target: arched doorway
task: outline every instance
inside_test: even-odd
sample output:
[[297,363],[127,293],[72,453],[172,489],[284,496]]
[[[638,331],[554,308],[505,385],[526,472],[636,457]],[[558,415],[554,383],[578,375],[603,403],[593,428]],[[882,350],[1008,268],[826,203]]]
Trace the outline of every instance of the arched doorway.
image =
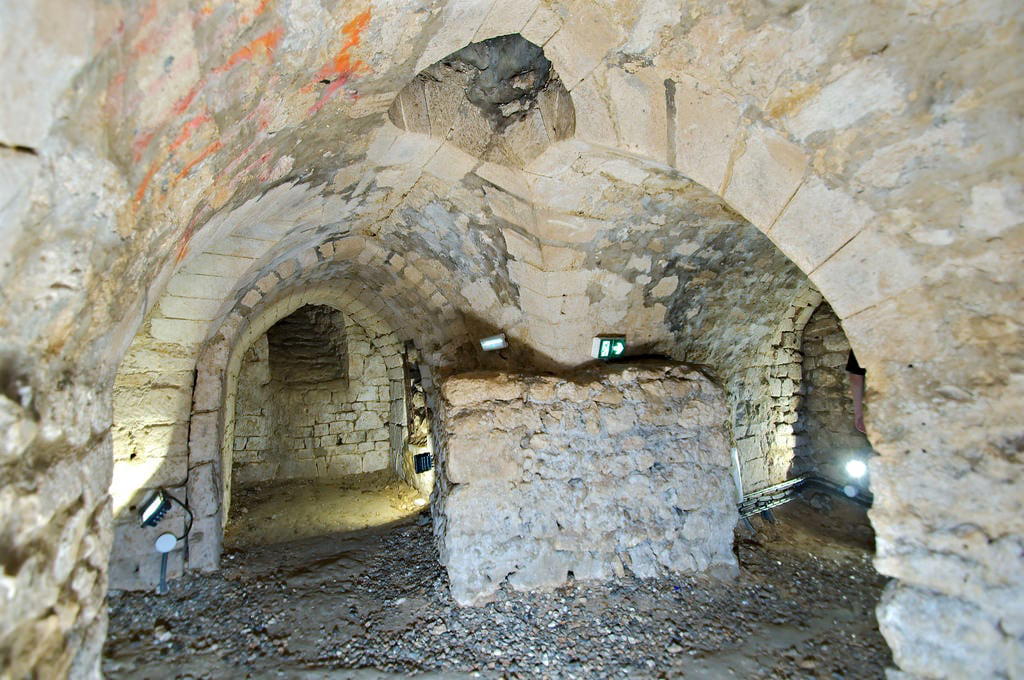
[[[417,475],[407,453],[406,381],[389,377],[387,368],[405,365],[404,348],[397,342],[383,342],[370,330],[342,312],[326,305],[304,305],[275,323],[244,352],[237,381],[231,458],[229,511],[225,543],[232,547],[351,531],[394,522],[419,512],[426,506],[430,483]],[[426,497],[412,484],[429,487]]]

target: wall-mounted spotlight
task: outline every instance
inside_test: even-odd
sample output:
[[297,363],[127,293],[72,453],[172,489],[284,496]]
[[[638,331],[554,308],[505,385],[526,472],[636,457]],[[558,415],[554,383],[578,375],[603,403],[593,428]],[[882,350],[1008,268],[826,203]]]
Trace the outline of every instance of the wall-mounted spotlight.
[[140,525],[144,527],[155,527],[164,517],[171,506],[171,501],[162,488],[157,488],[146,502],[142,504],[139,513]]
[[480,346],[485,351],[493,351],[503,349],[508,347],[506,336],[503,333],[480,339]]

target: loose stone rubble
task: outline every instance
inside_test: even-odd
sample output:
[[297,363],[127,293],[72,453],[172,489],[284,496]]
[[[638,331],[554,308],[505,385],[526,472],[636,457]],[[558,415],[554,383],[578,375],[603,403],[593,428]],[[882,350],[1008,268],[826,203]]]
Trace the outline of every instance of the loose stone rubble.
[[871,535],[863,517],[840,510],[832,519],[792,506],[779,512],[780,527],[762,526],[756,538],[738,535],[739,578],[725,582],[676,574],[652,578],[621,577],[608,581],[574,581],[550,591],[522,593],[503,587],[487,605],[461,608],[451,600],[445,571],[439,566],[429,526],[406,526],[381,534],[300,542],[227,553],[224,570],[212,575],[190,574],[175,582],[166,598],[147,593],[118,593],[111,597],[111,630],[104,663],[105,676],[112,679],[253,677],[337,678],[425,677],[548,678],[552,679],[701,677],[877,679],[890,660],[872,615],[884,581],[870,566],[870,539],[856,538],[855,527]]
[[445,476],[436,498],[436,530],[442,564],[447,567],[455,601],[473,605],[491,598],[506,580],[518,591],[554,587],[573,577],[580,580],[606,579],[629,571],[642,578],[671,573],[709,572],[726,578],[736,570],[730,546],[738,515],[727,442],[727,414],[722,392],[702,374],[686,366],[648,362],[595,368],[565,376],[477,373],[455,375],[442,380],[442,467]]

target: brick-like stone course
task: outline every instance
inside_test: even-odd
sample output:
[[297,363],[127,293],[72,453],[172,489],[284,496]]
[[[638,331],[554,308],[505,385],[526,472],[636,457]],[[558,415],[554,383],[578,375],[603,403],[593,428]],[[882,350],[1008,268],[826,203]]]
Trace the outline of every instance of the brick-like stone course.
[[838,318],[827,303],[822,303],[814,312],[804,329],[801,349],[803,381],[801,389],[803,396],[798,412],[799,418],[794,425],[796,439],[794,471],[815,473],[840,482],[847,479],[844,465],[853,455],[866,461],[872,452],[868,438],[854,427],[853,404],[845,367],[850,347]]
[[[340,312],[319,306],[319,317],[331,320],[314,327],[293,323],[256,339],[243,359],[238,380],[233,446],[232,484],[245,485],[285,479],[326,479],[396,468],[405,443],[392,441],[388,423],[393,406],[387,363],[401,367],[401,348],[394,336],[367,328]],[[314,356],[307,353],[326,348],[326,353]],[[268,335],[275,335],[275,342],[268,342]],[[302,310],[288,318],[300,318]]]

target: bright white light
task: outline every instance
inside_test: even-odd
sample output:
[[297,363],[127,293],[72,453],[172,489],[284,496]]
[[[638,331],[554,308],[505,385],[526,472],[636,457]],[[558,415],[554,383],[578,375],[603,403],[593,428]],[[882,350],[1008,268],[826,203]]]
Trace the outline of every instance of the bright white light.
[[497,335],[491,336],[481,339],[480,342],[481,348],[485,351],[491,351],[503,349],[507,347],[507,342],[504,334],[499,334]]
[[427,501],[425,499],[421,498],[417,498],[412,502],[417,506],[421,507],[425,505],[426,505]]
[[861,478],[867,473],[867,465],[861,459],[852,459],[847,462],[845,467],[847,474],[854,478]]

